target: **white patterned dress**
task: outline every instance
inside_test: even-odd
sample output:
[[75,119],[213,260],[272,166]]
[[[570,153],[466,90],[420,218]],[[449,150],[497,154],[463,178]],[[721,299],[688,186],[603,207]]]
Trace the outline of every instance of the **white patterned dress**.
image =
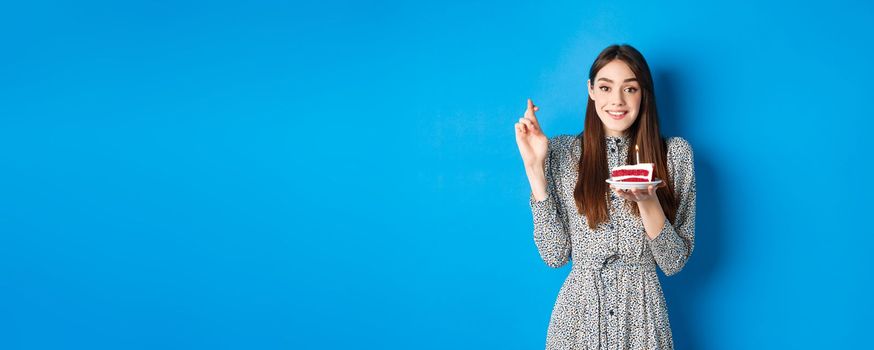
[[[643,222],[624,205],[625,200],[610,191],[604,195],[608,203],[610,221],[599,225],[593,230],[588,227],[586,217],[577,213],[573,193],[577,179],[581,140],[578,135],[560,135],[550,138],[545,166],[547,185],[547,198],[538,202],[531,193],[529,201],[533,215],[534,241],[542,259],[548,266],[558,268],[570,261],[573,267],[560,289],[551,315],[546,337],[546,349],[673,349],[673,339],[665,300],[656,271],[656,265],[668,276],[674,275],[684,267],[694,247],[695,206],[696,196],[693,156],[690,144],[680,136],[667,139],[668,172],[675,191],[681,199],[675,223],[667,219],[659,234],[653,241],[646,235]],[[604,141],[607,151],[609,167],[623,165],[631,142],[628,136],[607,136]]]

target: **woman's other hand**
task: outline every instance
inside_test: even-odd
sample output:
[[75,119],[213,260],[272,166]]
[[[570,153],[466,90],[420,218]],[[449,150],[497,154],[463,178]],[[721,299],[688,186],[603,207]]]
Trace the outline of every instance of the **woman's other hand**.
[[526,169],[532,169],[538,166],[542,167],[547,154],[548,138],[543,132],[537,119],[534,113],[540,109],[532,103],[534,102],[529,98],[526,110],[524,114],[515,125],[515,131],[516,141]]
[[658,188],[667,186],[663,181],[657,186],[649,185],[647,189],[619,189],[611,184],[610,187],[617,195],[625,199],[635,202],[642,202],[654,200],[659,200],[656,193]]

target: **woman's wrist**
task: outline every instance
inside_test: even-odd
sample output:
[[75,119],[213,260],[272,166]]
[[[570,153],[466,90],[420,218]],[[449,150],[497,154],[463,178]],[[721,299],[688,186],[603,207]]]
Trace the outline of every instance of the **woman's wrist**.
[[661,205],[657,197],[655,197],[647,200],[642,200],[637,202],[640,211],[648,213],[661,212],[662,210]]
[[657,198],[638,202],[641,218],[644,224],[644,228],[647,236],[652,240],[659,236],[661,227],[664,225],[664,221],[667,220],[660,203]]
[[536,174],[538,173],[542,175],[544,173],[545,161],[546,160],[538,160],[540,161],[535,161],[531,164],[525,164],[525,169],[526,173],[530,175],[532,174]]
[[526,166],[526,172],[529,182],[531,188],[535,198],[537,201],[541,201],[545,199],[547,195],[546,190],[547,183],[545,174],[545,170],[542,162],[535,162],[536,164],[540,164],[540,166]]
[[645,200],[638,201],[638,204],[642,207],[650,208],[655,206],[659,206],[660,208],[660,203],[657,196],[653,196],[655,197]]

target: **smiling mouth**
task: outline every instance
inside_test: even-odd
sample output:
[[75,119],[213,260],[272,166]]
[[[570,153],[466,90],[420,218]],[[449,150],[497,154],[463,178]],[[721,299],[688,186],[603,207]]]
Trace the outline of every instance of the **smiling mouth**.
[[608,114],[614,119],[620,119],[624,118],[627,114],[627,111],[607,111]]

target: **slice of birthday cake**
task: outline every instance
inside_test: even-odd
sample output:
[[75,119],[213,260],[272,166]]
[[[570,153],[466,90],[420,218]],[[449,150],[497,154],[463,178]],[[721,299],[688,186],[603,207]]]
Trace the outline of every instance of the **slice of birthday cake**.
[[653,178],[653,171],[654,163],[639,163],[641,164],[619,166],[611,169],[611,180],[622,182],[651,182]]

